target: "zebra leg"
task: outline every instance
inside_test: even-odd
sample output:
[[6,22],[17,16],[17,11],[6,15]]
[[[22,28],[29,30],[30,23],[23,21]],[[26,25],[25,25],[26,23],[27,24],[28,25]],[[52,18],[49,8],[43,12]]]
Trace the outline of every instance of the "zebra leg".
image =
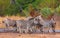
[[55,27],[52,28],[53,32],[55,32]]
[[54,33],[55,31],[55,25],[52,25],[52,29]]
[[33,30],[31,26],[30,28],[27,29],[27,33],[30,33],[28,34],[32,33]]
[[43,34],[43,27],[41,27],[40,30]]
[[17,27],[17,32],[19,32],[19,27]]
[[6,27],[9,31],[9,24],[6,24]]
[[21,33],[22,35],[22,28],[19,27],[21,26],[17,27],[17,32]]
[[23,31],[20,27],[19,29],[19,33],[23,34],[22,33],[22,31]]

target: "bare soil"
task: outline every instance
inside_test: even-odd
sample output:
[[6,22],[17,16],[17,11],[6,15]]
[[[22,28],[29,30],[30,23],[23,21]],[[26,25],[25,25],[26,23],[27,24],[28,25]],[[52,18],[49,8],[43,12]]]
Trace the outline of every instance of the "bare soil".
[[59,33],[53,34],[24,34],[12,33],[0,33],[0,38],[60,38],[60,34]]

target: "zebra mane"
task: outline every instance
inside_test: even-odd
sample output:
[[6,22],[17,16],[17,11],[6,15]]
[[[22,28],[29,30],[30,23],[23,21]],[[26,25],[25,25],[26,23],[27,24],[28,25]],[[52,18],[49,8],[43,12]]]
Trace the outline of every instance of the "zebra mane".
[[33,20],[35,18],[31,18],[28,20]]

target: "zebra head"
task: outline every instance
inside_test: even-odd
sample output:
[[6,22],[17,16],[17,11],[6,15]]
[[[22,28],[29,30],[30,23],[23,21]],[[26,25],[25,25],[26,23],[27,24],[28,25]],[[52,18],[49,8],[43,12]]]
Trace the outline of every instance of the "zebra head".
[[43,23],[44,21],[41,16],[41,15],[38,16],[34,18],[34,23],[37,24]]

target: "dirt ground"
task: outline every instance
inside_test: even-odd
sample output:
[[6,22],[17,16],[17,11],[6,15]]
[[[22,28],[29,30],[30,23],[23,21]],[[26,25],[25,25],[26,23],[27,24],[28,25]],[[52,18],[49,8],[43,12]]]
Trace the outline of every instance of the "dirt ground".
[[53,34],[24,34],[12,33],[0,33],[0,38],[60,38],[60,34],[59,33]]
[[[52,34],[53,33],[49,34],[25,34],[13,33],[0,33],[0,38],[60,38],[60,33]],[[0,17],[0,28],[5,28],[4,24],[2,24],[2,20],[5,20],[3,19],[8,18],[16,20],[21,20],[19,19],[25,20],[25,17],[19,17],[15,16],[11,16],[9,17]],[[59,30],[60,28],[60,17],[55,17],[56,23],[56,28],[54,29]]]

